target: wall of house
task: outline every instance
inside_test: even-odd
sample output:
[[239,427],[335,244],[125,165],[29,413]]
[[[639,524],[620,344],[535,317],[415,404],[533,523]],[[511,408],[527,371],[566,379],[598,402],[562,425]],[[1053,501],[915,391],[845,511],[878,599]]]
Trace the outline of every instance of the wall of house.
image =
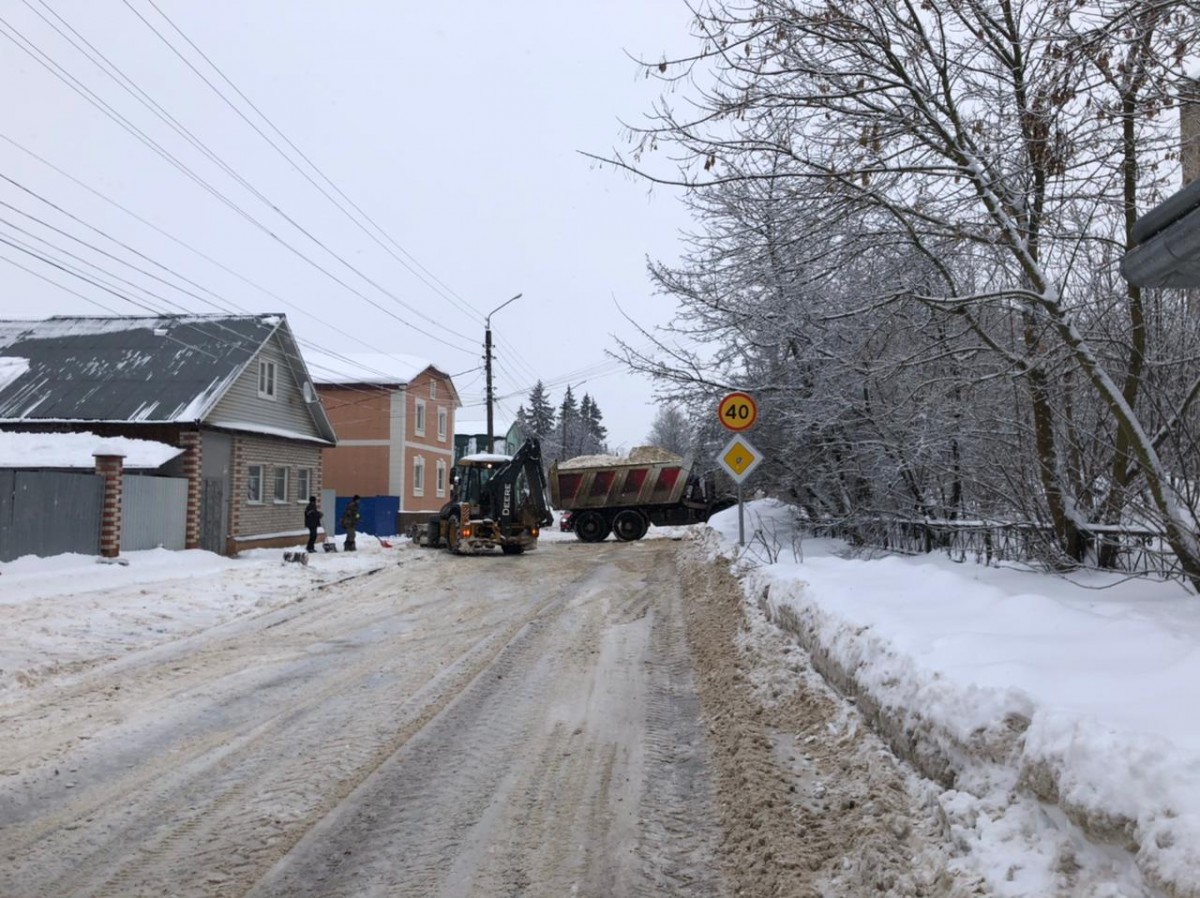
[[1200,176],[1200,79],[1190,79],[1190,89],[1181,90],[1180,100],[1181,132],[1181,155],[1183,174],[1183,182],[1185,186]]
[[[236,428],[240,426],[270,427],[282,433],[293,434],[302,437],[322,438],[309,407],[308,399],[303,393],[303,386],[296,382],[277,338],[273,338],[260,351],[204,420],[208,426]],[[275,366],[275,394],[272,399],[259,394],[260,362],[272,362]],[[315,392],[311,400],[318,401]]]
[[[322,487],[322,447],[315,444],[248,435],[236,435],[233,440],[233,494],[231,504],[230,537],[230,555],[247,548],[293,545],[308,537],[302,514],[309,494],[319,494]],[[252,466],[260,466],[264,476],[261,498],[257,500],[250,495],[250,471]],[[285,495],[277,500],[274,494],[275,474],[277,469],[287,470],[287,483]],[[301,469],[311,469],[313,479],[307,492],[300,490],[297,472]]]
[[393,440],[393,387],[321,385],[318,389],[322,404],[338,436],[338,446],[325,449],[323,454],[325,485],[341,496],[357,494],[364,496],[391,495],[390,470]]
[[[449,499],[449,474],[454,461],[454,416],[456,397],[448,378],[427,370],[410,382],[404,398],[406,422],[403,457],[403,475],[400,494],[402,515],[413,515],[426,519],[429,513],[438,511]],[[418,463],[424,466],[424,488],[417,486],[416,471]],[[441,490],[437,487],[439,463],[442,468]],[[444,414],[444,425],[439,429],[439,413]],[[417,429],[422,417],[424,421],[424,429]]]

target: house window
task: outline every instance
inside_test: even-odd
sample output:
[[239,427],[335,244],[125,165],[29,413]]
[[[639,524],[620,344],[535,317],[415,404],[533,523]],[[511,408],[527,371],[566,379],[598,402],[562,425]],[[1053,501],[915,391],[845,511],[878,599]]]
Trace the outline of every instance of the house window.
[[426,406],[423,400],[417,399],[415,407],[415,433],[420,436],[425,436],[426,416]]
[[277,394],[277,371],[275,362],[267,360],[260,360],[259,366],[258,397],[274,400]]
[[439,407],[438,412],[437,439],[443,443],[447,437],[447,427],[448,417],[447,410]]
[[274,469],[274,492],[273,499],[275,503],[283,503],[288,501],[288,468],[278,467]]
[[442,460],[438,460],[436,467],[436,495],[444,498],[445,494],[447,468],[446,463]]
[[251,503],[262,503],[263,499],[263,466],[259,465],[248,465],[247,484],[247,500]]
[[437,399],[437,381],[431,379],[430,384],[430,399]]
[[425,483],[425,463],[423,457],[417,455],[414,459],[413,478],[413,493],[417,496],[423,496]]
[[296,472],[296,500],[299,502],[306,502],[308,496],[311,492],[311,469],[299,468]]

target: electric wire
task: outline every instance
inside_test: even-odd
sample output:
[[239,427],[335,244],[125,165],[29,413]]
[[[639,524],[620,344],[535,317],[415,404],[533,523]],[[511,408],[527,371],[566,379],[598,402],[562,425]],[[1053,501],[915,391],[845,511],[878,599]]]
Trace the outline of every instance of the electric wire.
[[[134,125],[40,50],[0,16],[0,33],[73,90],[208,193],[279,244],[347,290],[414,331],[451,348],[464,352],[464,347],[455,345],[419,327],[384,307],[300,251],[200,177],[172,154]],[[29,48],[18,42],[17,37],[29,43]]]

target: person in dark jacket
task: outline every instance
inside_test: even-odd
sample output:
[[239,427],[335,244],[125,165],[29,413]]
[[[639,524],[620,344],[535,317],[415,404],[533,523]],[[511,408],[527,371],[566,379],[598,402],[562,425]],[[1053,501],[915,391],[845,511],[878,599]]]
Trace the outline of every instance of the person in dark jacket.
[[344,551],[354,551],[356,547],[355,543],[357,526],[360,519],[359,506],[360,497],[356,493],[343,511],[340,523],[346,534],[344,546]]
[[317,500],[315,496],[310,496],[304,514],[305,525],[309,531],[309,535],[306,549],[308,553],[314,553],[317,537],[317,531],[321,524],[323,517],[323,513],[317,508]]

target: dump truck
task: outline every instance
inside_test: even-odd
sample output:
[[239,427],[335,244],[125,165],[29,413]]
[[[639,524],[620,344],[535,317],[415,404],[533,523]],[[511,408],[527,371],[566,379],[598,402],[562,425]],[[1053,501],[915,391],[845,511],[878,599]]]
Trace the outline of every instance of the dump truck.
[[418,545],[446,549],[455,554],[484,554],[498,547],[505,555],[518,555],[537,547],[540,528],[554,522],[547,498],[547,487],[539,441],[530,438],[513,456],[488,453],[468,454],[457,461],[451,475],[451,500],[423,525],[417,525],[411,535]]
[[650,525],[675,526],[705,522],[715,513],[736,504],[736,498],[717,493],[714,472],[696,473],[693,461],[655,447],[637,447],[627,457],[605,456],[588,456],[557,462],[550,467],[549,478],[551,504],[571,513],[571,526],[577,538],[586,542],[601,542],[612,532],[619,541],[641,540]]

